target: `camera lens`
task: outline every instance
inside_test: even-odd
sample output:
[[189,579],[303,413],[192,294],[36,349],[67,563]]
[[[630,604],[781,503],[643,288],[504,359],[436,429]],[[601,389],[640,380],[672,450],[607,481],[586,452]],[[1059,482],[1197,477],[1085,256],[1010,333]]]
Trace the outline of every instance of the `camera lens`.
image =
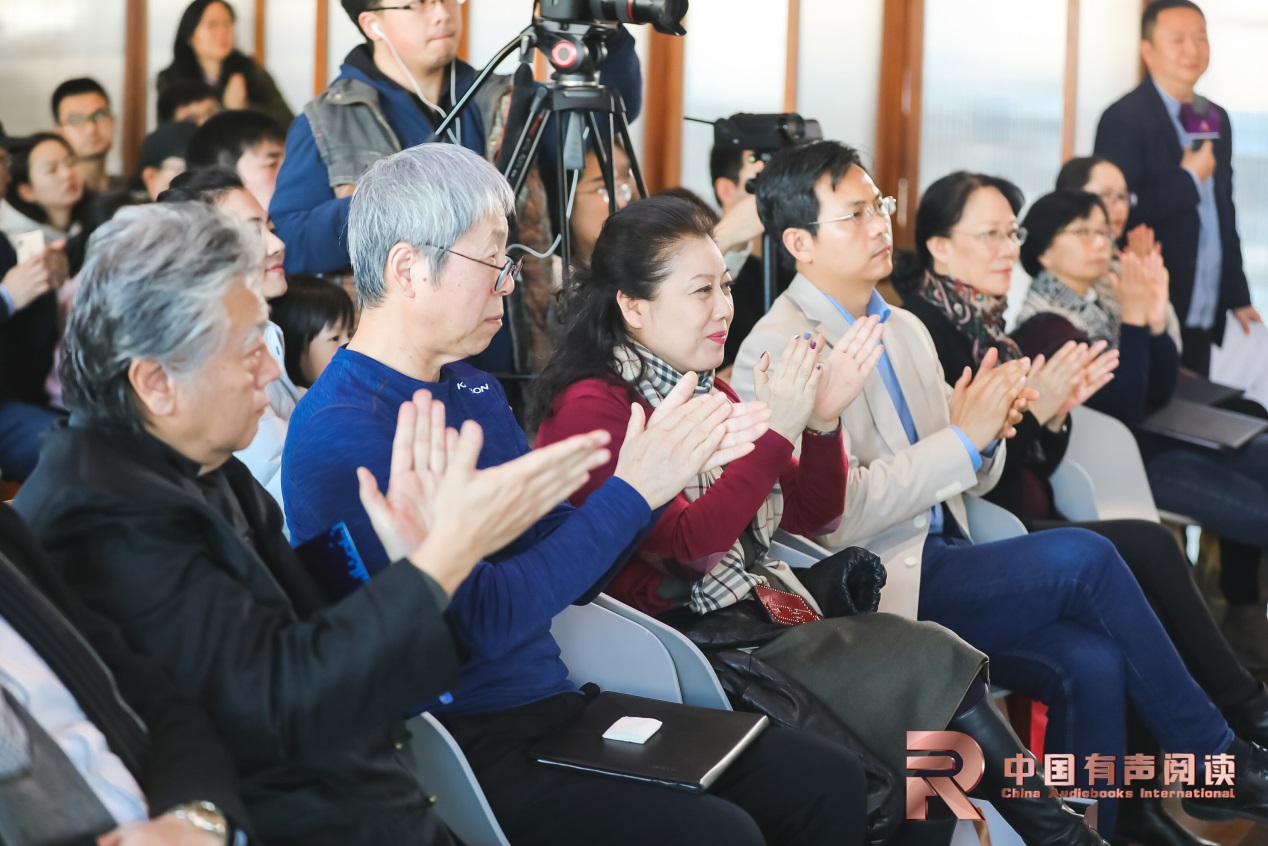
[[649,24],[656,30],[666,34],[675,35],[685,35],[681,22],[688,9],[688,0],[591,0],[590,5],[591,15],[597,20],[617,21],[628,24]]

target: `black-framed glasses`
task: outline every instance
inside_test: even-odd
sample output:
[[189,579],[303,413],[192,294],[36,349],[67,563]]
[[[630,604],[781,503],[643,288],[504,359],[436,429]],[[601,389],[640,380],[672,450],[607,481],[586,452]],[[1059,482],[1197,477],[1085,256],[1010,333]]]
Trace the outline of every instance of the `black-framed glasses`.
[[499,271],[493,289],[495,293],[500,292],[508,276],[517,280],[523,265],[523,258],[512,258],[508,256],[507,261],[502,265],[493,264],[464,254],[448,248],[439,247],[428,245],[435,249],[469,260]]
[[87,115],[75,114],[69,115],[62,125],[73,127],[78,127],[91,123],[95,124],[113,117],[112,112],[107,108],[101,108]]

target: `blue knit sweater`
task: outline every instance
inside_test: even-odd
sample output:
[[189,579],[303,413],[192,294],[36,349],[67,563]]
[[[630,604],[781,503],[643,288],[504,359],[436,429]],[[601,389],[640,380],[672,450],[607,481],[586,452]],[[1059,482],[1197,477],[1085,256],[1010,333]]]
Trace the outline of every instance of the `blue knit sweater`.
[[[553,617],[569,604],[589,602],[612,577],[656,522],[645,500],[621,479],[611,478],[578,509],[561,503],[509,546],[479,564],[454,595],[447,613],[470,657],[452,691],[452,702],[419,703],[422,709],[440,713],[480,713],[514,707],[575,689],[549,630]],[[295,542],[303,542],[343,519],[371,575],[390,563],[358,499],[356,467],[367,466],[385,488],[389,477],[391,446],[400,405],[424,388],[446,405],[448,426],[457,427],[470,418],[482,426],[485,439],[478,466],[491,467],[525,454],[529,448],[497,380],[463,362],[445,366],[437,383],[417,381],[359,353],[342,348],[299,404],[291,418],[282,467],[287,520]]]

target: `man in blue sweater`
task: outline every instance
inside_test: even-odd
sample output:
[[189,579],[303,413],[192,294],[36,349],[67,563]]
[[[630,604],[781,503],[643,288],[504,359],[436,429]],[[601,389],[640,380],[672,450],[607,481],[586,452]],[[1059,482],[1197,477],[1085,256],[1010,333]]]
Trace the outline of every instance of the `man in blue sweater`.
[[[526,749],[548,732],[574,718],[584,706],[550,633],[551,620],[568,605],[594,597],[652,527],[660,508],[700,472],[750,452],[769,412],[761,405],[731,406],[706,393],[691,399],[692,378],[647,420],[635,413],[613,476],[578,509],[563,503],[504,548],[480,563],[455,594],[446,614],[469,658],[447,696],[421,706],[442,718],[463,748],[509,840],[517,844],[862,843],[865,821],[861,767],[851,752],[798,731],[766,730],[708,795],[692,795],[649,785],[533,766]],[[388,480],[398,399],[425,390],[442,402],[450,425],[476,420],[485,432],[479,467],[498,465],[530,450],[495,379],[461,361],[485,348],[502,323],[503,299],[514,287],[514,264],[504,254],[513,198],[508,184],[485,159],[454,144],[424,144],[376,163],[358,183],[349,218],[349,244],[364,312],[355,340],[339,352],[296,408],[283,460],[283,485],[292,535],[301,541],[356,510],[348,487],[359,465]],[[349,520],[347,525],[371,573],[390,560],[366,520]]]

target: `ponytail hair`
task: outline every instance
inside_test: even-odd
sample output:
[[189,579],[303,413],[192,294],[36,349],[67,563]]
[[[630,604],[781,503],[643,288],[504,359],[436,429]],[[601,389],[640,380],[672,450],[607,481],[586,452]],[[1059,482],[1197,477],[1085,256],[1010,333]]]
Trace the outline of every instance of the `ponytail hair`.
[[685,242],[699,238],[712,238],[714,220],[693,202],[676,196],[659,195],[634,202],[606,219],[589,261],[574,268],[569,287],[560,293],[559,315],[564,330],[551,357],[530,390],[526,416],[531,430],[551,416],[556,398],[571,385],[586,379],[618,371],[614,349],[632,341],[617,300],[618,292],[635,299],[653,300],[671,270],[674,259]]

